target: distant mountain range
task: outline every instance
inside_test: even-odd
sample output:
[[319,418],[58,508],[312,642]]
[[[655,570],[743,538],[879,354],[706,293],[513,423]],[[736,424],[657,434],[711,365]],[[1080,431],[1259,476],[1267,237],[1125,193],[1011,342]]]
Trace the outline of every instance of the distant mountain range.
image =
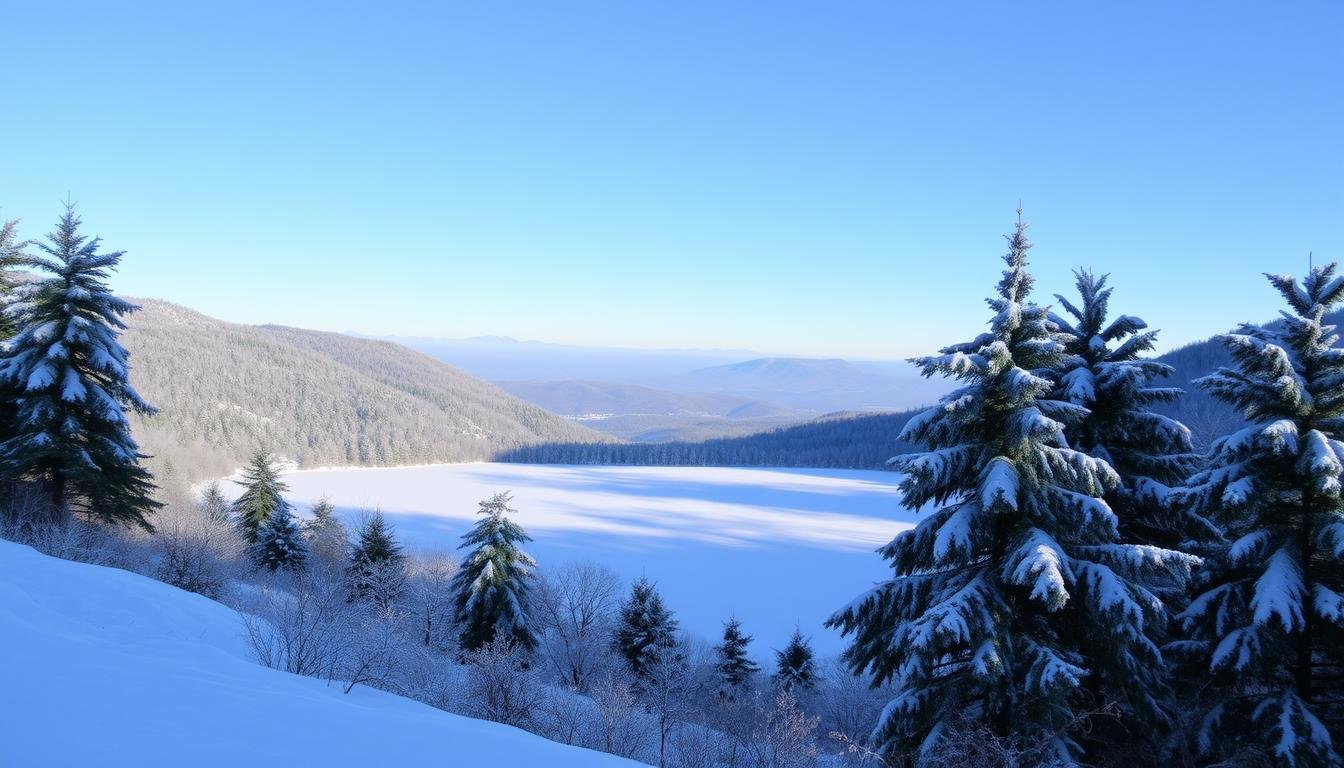
[[563,380],[559,381],[505,381],[495,382],[505,391],[560,415],[579,417],[622,415],[655,415],[720,416],[732,418],[748,418],[778,415],[794,415],[791,411],[768,402],[725,394],[672,392],[639,385],[594,381]]
[[922,379],[915,368],[905,361],[856,361],[794,357],[766,357],[744,350],[700,349],[640,349],[585,347],[488,336],[463,339],[391,337],[397,341],[496,383],[525,400],[615,436],[638,442],[692,441],[739,436],[799,423],[828,412],[901,410],[933,403],[950,388],[945,382]]
[[771,401],[791,408],[818,413],[851,410],[878,410],[905,409],[931,404],[952,387],[943,382],[923,379],[912,365],[905,363],[868,364],[836,359],[820,359],[789,357],[768,357],[699,369],[668,380],[669,386],[678,389],[720,393]]
[[665,379],[694,369],[743,360],[760,354],[744,350],[686,349],[640,349],[593,347],[518,340],[507,337],[487,336],[462,339],[392,336],[383,338],[423,352],[479,377],[494,381],[545,381],[578,380],[637,384],[657,387]]
[[262,449],[283,455],[302,465],[378,465],[487,460],[499,452],[550,441],[607,442],[612,438],[525,402],[486,382],[423,354],[389,342],[278,326],[250,326],[228,323],[164,301],[136,300],[143,309],[129,317],[123,341],[131,354],[132,381],[143,396],[162,410],[157,416],[134,419],[134,428],[144,450],[155,455],[155,470],[196,480],[232,471],[251,451]]

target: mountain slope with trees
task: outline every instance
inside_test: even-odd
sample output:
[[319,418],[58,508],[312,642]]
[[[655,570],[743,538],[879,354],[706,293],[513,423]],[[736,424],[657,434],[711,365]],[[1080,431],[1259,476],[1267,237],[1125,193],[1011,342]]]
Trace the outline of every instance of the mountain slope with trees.
[[528,404],[485,382],[418,352],[391,343],[278,326],[250,326],[227,323],[168,302],[137,299],[142,309],[129,319],[123,342],[131,354],[132,380],[145,398],[160,408],[158,416],[131,418],[144,451],[154,456],[161,479],[174,474],[194,479],[229,471],[258,449],[273,452],[302,465],[380,465],[485,460],[500,452],[546,442],[601,443],[610,438]]

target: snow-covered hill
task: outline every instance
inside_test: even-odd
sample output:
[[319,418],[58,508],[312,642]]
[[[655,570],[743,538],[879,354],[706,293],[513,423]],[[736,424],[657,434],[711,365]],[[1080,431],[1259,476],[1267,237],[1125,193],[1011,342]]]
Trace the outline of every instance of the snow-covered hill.
[[106,768],[170,766],[523,765],[596,768],[638,765],[616,757],[555,743],[513,728],[452,715],[407,699],[361,687],[348,694],[319,680],[271,670],[255,664],[240,635],[239,616],[226,606],[128,572],[55,559],[0,539],[0,653],[4,657],[3,693],[0,697],[0,765],[22,767],[99,765]]

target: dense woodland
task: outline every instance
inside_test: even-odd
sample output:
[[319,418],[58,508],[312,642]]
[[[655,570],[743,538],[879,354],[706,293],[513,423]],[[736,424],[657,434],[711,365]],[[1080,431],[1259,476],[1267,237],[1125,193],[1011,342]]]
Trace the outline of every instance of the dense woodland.
[[[3,288],[4,346],[0,349],[0,521],[5,535],[62,556],[118,564],[236,606],[259,663],[345,685],[373,685],[450,709],[665,766],[818,766],[819,761],[919,768],[1014,766],[1340,766],[1344,717],[1344,351],[1326,313],[1344,304],[1344,279],[1333,264],[1314,268],[1303,280],[1269,274],[1266,294],[1287,307],[1274,324],[1243,326],[1217,339],[1225,358],[1199,347],[1173,353],[1187,362],[1222,366],[1191,383],[1213,403],[1194,432],[1171,413],[1185,414],[1171,365],[1152,356],[1157,331],[1117,309],[1105,277],[1079,270],[1073,290],[1038,303],[1021,213],[990,300],[988,331],[917,360],[926,375],[949,377],[959,387],[920,414],[824,420],[810,439],[884,429],[906,504],[931,510],[879,551],[891,572],[830,617],[849,643],[838,668],[815,660],[801,632],[763,669],[747,628],[729,616],[716,643],[686,636],[649,581],[622,585],[596,564],[549,568],[530,557],[507,492],[485,499],[456,556],[405,553],[391,525],[376,513],[350,527],[325,504],[302,515],[291,507],[271,448],[257,445],[232,505],[213,487],[197,498],[150,472],[129,415],[152,421],[162,405],[136,391],[122,332],[136,306],[115,296],[106,283],[124,254],[101,249],[69,207],[46,239],[23,242],[12,222],[0,230],[0,268],[31,268],[38,278]],[[240,418],[247,441],[305,439],[283,425],[257,428],[283,407],[321,425],[303,459],[411,456],[427,434],[406,425],[369,432],[381,396],[425,419],[463,403],[486,408],[493,391],[456,392],[395,347],[288,329],[215,328],[200,344],[240,350],[230,369],[186,372],[177,356],[136,358],[135,379],[179,387],[231,416],[198,411],[171,432],[228,440]],[[505,415],[450,421],[449,434],[483,441],[511,425],[563,433],[562,423],[506,399]],[[245,384],[265,393],[280,376],[301,381],[296,402],[234,402]],[[354,371],[368,389],[351,399],[332,395],[325,378]],[[807,454],[804,432],[778,438],[796,455]],[[743,463],[770,460],[738,444]],[[187,312],[163,325],[194,322]]]

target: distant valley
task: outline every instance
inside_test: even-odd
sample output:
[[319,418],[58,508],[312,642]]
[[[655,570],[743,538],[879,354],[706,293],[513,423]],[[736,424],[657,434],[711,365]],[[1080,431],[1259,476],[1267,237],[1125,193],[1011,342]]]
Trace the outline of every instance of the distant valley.
[[744,350],[656,350],[584,347],[494,337],[444,339],[399,337],[392,339],[494,382],[513,395],[547,410],[622,439],[642,443],[693,442],[750,435],[805,423],[828,413],[904,411],[933,403],[951,387],[945,382],[923,379],[912,365],[903,361],[855,361],[799,357],[770,357]]

